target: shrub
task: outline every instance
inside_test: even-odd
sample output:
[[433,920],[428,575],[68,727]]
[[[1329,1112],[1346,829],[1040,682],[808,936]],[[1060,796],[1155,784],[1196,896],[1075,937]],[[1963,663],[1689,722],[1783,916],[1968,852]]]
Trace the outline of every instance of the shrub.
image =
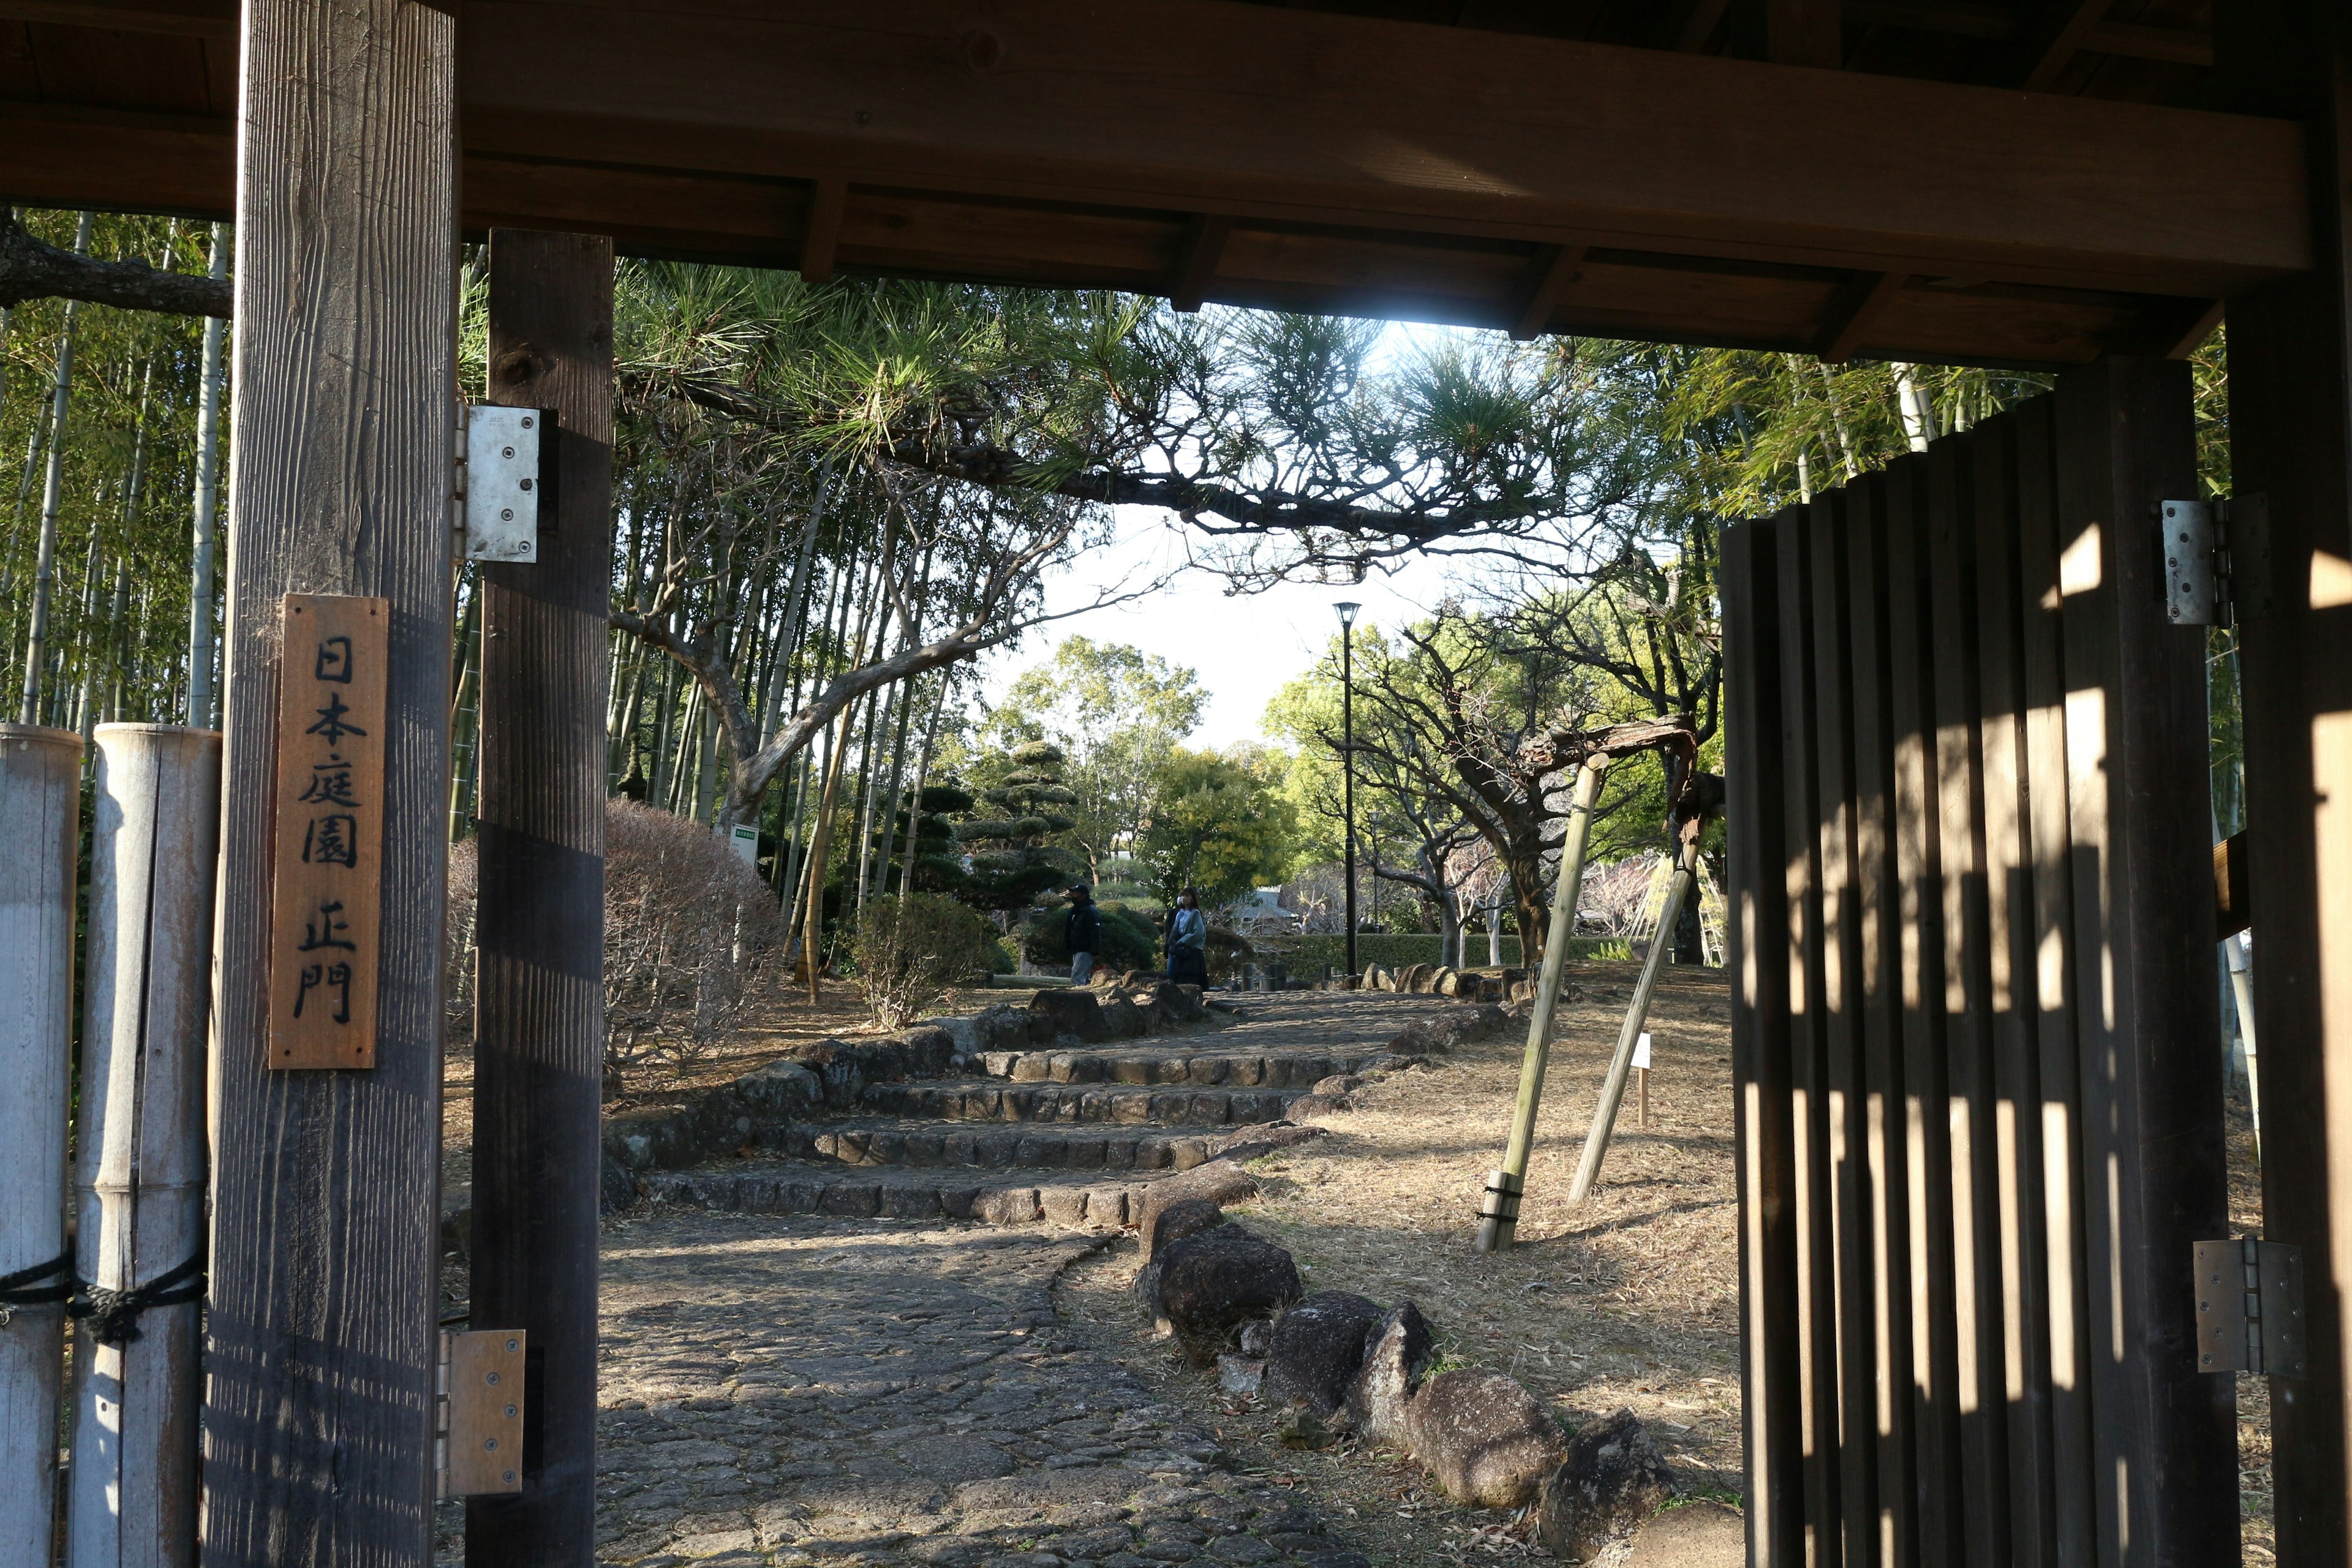
[[869,900],[859,916],[853,944],[857,976],[875,1020],[885,1028],[900,1028],[939,1001],[947,988],[991,967],[992,952],[998,951],[996,931],[987,918],[949,896],[919,893]]
[[[1147,913],[1127,905],[1097,901],[1097,907],[1102,925],[1101,949],[1097,955],[1097,968],[1116,972],[1160,966],[1160,935],[1158,924]],[[1066,966],[1072,958],[1065,941],[1066,921],[1069,907],[1066,902],[1031,913],[1024,922],[1019,934],[1021,949],[1031,963],[1043,966]]]
[[[652,1060],[689,1061],[732,1036],[760,991],[787,937],[786,921],[772,893],[729,845],[699,824],[617,797],[607,802],[603,978],[605,1012],[605,1063],[608,1070]],[[471,1018],[478,844],[471,838],[450,848],[448,930],[449,995],[453,1023]]]

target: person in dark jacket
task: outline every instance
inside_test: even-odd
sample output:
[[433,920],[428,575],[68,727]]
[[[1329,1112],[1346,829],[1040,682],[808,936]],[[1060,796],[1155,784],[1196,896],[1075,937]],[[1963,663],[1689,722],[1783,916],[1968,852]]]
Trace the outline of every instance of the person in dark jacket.
[[1199,908],[1197,891],[1188,886],[1180,891],[1177,909],[1171,917],[1168,938],[1168,978],[1174,983],[1206,986],[1205,942],[1207,931],[1204,913]]
[[1070,977],[1073,984],[1083,985],[1090,982],[1100,939],[1100,917],[1087,886],[1079,883],[1067,889],[1071,907],[1066,918],[1065,941],[1071,956]]

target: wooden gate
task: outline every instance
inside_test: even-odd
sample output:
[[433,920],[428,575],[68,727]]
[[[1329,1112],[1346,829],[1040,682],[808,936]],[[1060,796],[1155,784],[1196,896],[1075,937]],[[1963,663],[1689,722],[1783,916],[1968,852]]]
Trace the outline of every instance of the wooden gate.
[[2167,621],[2152,504],[2195,494],[2189,375],[2180,363],[2114,359],[2067,375],[2055,391],[1804,505],[1726,531],[1723,566],[1750,1560],[1760,1564],[2214,1564],[2239,1561],[2233,1384],[2195,1370],[2190,1243],[2226,1235],[2201,630]]

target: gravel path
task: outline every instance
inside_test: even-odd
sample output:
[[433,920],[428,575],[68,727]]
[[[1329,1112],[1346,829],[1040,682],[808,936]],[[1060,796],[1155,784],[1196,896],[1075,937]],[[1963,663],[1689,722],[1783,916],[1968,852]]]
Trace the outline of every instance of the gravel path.
[[1048,1293],[1056,1274],[1105,1244],[1103,1237],[1023,1229],[674,1211],[615,1226],[604,1251],[599,1561],[627,1565],[934,1565],[938,1568],[1140,1568],[1185,1563],[1364,1568],[1365,1559],[1328,1534],[1306,1500],[1236,1471],[1212,1436],[1062,1326]]

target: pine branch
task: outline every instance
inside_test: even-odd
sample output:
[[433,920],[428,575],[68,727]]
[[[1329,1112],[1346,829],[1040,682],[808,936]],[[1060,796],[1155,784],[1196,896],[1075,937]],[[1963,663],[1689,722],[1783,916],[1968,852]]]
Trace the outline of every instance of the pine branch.
[[232,286],[229,279],[157,270],[142,259],[107,261],[83,257],[43,242],[25,230],[7,209],[0,206],[0,307],[10,307],[35,299],[61,298],[123,309],[175,314],[228,318],[232,313]]

